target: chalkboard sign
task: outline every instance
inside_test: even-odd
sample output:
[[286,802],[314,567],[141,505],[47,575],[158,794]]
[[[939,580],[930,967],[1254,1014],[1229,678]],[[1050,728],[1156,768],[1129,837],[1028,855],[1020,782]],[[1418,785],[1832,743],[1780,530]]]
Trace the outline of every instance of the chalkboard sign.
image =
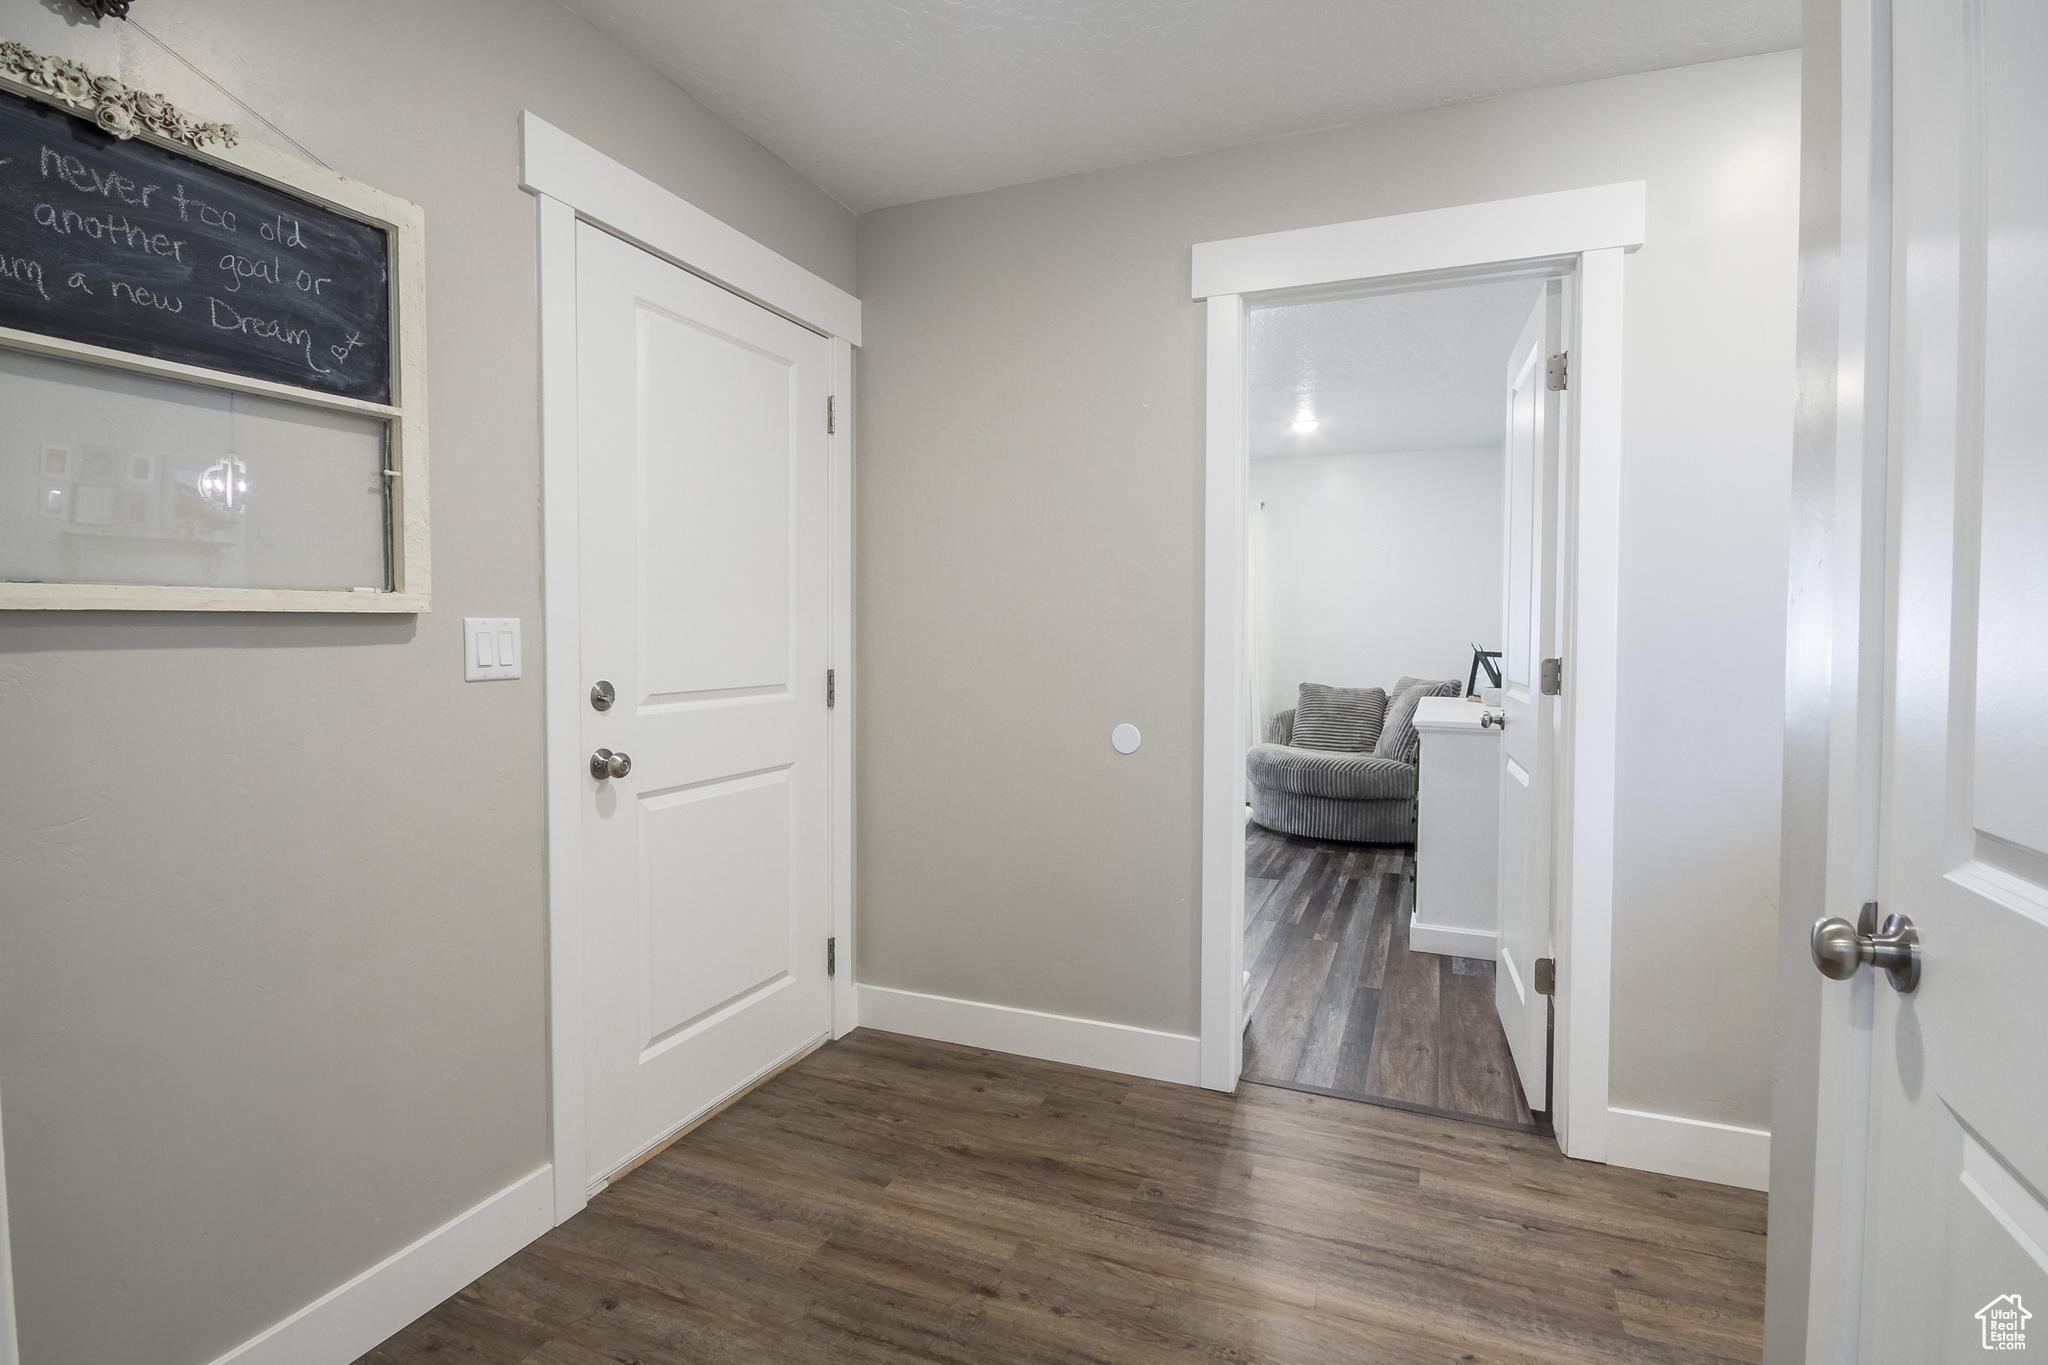
[[0,91],[0,326],[378,403],[392,401],[390,252],[386,231],[311,201],[144,140],[119,140],[86,121],[34,99]]

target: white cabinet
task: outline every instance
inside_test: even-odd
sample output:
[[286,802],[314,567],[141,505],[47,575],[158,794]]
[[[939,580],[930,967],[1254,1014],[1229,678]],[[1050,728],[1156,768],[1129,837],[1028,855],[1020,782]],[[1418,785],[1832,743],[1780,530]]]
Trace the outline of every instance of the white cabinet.
[[1488,709],[1463,698],[1431,697],[1420,701],[1413,721],[1421,737],[1414,911],[1410,934],[1411,950],[1493,960],[1496,952],[1499,836],[1500,730],[1480,725]]

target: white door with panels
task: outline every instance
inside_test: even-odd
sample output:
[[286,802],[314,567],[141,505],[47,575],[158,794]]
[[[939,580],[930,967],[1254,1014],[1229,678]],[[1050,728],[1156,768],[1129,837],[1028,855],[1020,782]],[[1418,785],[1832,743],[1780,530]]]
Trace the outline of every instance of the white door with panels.
[[1538,1113],[1549,1109],[1547,980],[1538,984],[1539,967],[1548,975],[1552,950],[1552,790],[1556,708],[1555,685],[1545,688],[1545,660],[1555,657],[1558,434],[1562,393],[1551,388],[1551,356],[1561,354],[1562,281],[1547,281],[1508,363],[1505,477],[1504,630],[1501,707],[1487,718],[1503,727],[1500,750],[1499,934],[1494,998],[1527,1103]]
[[584,750],[590,755],[583,819],[586,1015],[587,1175],[594,1184],[828,1032],[827,555],[828,340],[586,224],[577,227],[578,446]]
[[[1876,901],[1857,926],[1839,918],[1814,926],[1815,965],[1857,984],[1833,988],[1830,1009],[1869,1009],[1868,1166],[1859,1188],[1861,1281],[1859,1337],[1841,1355],[1871,1362],[1970,1362],[2048,1349],[2048,701],[2048,414],[2039,391],[2048,360],[2048,10],[2035,0],[1898,0],[1894,21],[1893,297],[1889,647]],[[1839,1180],[1857,1153],[1821,1150],[1819,1181]]]

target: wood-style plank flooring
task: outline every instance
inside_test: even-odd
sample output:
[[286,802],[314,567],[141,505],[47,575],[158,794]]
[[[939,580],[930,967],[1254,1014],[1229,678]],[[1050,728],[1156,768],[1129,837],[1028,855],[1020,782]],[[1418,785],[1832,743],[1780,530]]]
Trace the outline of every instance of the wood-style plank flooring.
[[1252,976],[1243,1073],[1246,1080],[1308,1089],[1352,1099],[1411,1106],[1492,1122],[1530,1126],[1536,1122],[1522,1093],[1494,1004],[1493,962],[1410,951],[1408,930],[1413,908],[1412,850],[1287,837],[1250,824],[1247,829],[1246,965]]
[[680,1365],[944,1362],[948,1365],[1145,1365],[1198,1361],[1282,1365],[1431,1362],[1707,1365],[1760,1359],[1764,1245],[1762,1194],[1566,1160],[1542,1137],[1288,1090],[1250,1085],[1234,1096],[864,1031],[815,1052],[599,1195],[587,1208],[370,1353],[361,1365]]

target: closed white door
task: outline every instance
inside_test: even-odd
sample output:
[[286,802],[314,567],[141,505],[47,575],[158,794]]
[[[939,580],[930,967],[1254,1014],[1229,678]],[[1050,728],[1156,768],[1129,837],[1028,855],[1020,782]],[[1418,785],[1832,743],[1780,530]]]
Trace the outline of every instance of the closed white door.
[[[1892,619],[1877,915],[1909,918],[1919,935],[1920,977],[1909,994],[1866,965],[1838,993],[1869,992],[1872,1064],[1859,1359],[1874,1362],[1974,1361],[2048,1350],[2048,784],[2048,414],[2041,397],[2048,356],[2048,9],[2035,0],[1899,0],[1895,7],[1895,230]],[[1824,1181],[1851,1154],[1821,1151]]]
[[1511,356],[1508,372],[1508,427],[1505,462],[1505,533],[1500,785],[1499,928],[1494,997],[1527,1103],[1535,1112],[1548,1110],[1548,997],[1537,989],[1536,962],[1551,954],[1551,793],[1555,700],[1542,689],[1543,659],[1554,656],[1558,395],[1547,388],[1547,358],[1559,348],[1561,282],[1547,282]]
[[616,775],[585,777],[587,1174],[595,1183],[829,1031],[826,712],[826,538],[828,341],[588,225],[578,227],[579,527],[585,687],[609,687],[613,700],[583,711],[584,749],[626,756]]

